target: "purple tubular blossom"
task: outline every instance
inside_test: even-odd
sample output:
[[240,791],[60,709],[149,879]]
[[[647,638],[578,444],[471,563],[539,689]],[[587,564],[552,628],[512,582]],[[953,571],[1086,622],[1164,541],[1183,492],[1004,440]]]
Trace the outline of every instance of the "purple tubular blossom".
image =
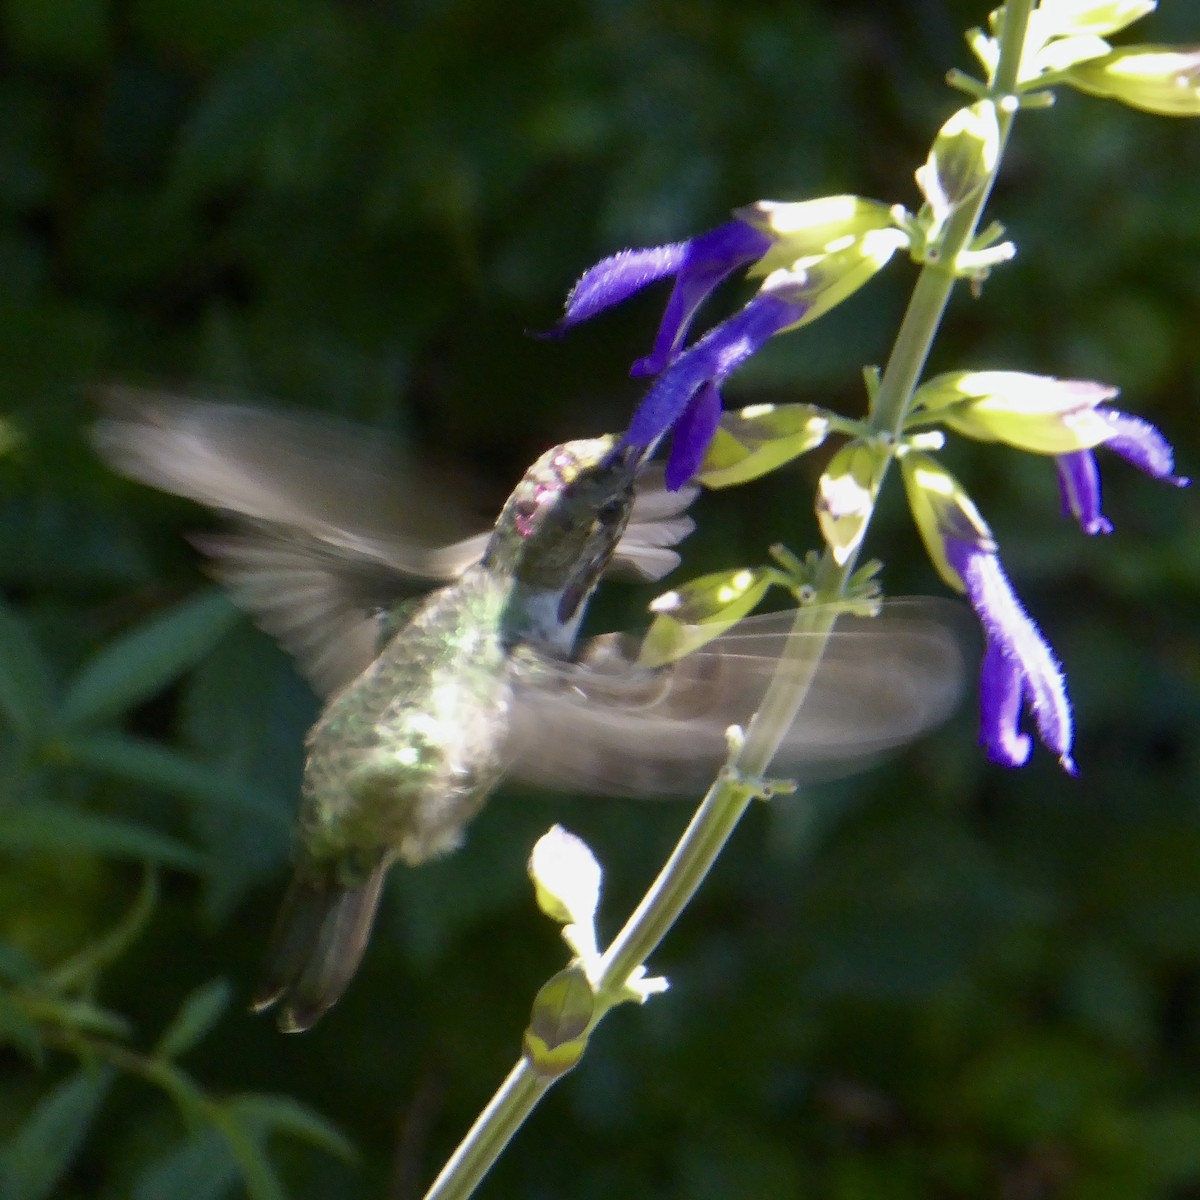
[[672,438],[672,446],[665,472],[665,483],[668,490],[679,490],[699,470],[706,450],[717,430],[722,408],[720,391],[712,381],[702,385],[674,427]]
[[714,432],[719,411],[719,384],[776,333],[800,320],[808,305],[773,293],[761,292],[733,316],[713,328],[694,345],[682,353],[661,373],[636,411],[622,444],[636,448],[647,458],[671,428],[677,429],[667,467],[668,487],[679,488],[696,469]]
[[682,262],[677,272],[675,284],[664,313],[651,353],[634,364],[630,373],[635,376],[658,375],[681,349],[697,309],[722,281],[738,269],[761,258],[771,246],[771,238],[741,221],[733,221],[697,237],[686,243]]
[[689,244],[685,242],[635,250],[625,250],[602,260],[590,269],[576,282],[567,299],[564,316],[557,326],[557,331],[569,328],[630,297],[647,286],[665,277],[677,275],[686,260]]
[[981,673],[980,714],[980,740],[991,760],[1007,766],[1023,766],[1031,753],[1031,739],[1018,728],[1023,702],[1030,706],[1042,742],[1057,755],[1067,773],[1077,773],[1070,753],[1073,740],[1072,716],[1061,665],[1015,595],[995,553],[970,540],[948,537],[945,543],[947,559],[964,582],[969,599],[985,630],[986,646]]
[[981,670],[980,713],[981,740],[987,747],[989,759],[1007,766],[1023,766],[1028,760],[1032,750],[1032,738],[1018,728],[1023,697],[1020,675],[995,641],[989,638],[986,644]]
[[1109,411],[1104,414],[1114,433],[1104,444],[1146,474],[1178,487],[1188,486],[1191,480],[1173,474],[1173,452],[1171,446],[1157,429],[1144,420],[1116,411]]
[[583,275],[568,296],[564,316],[555,331],[565,330],[628,298],[649,285],[668,276],[675,276],[675,283],[650,355],[637,361],[630,372],[635,376],[654,375],[662,371],[680,350],[698,308],[713,290],[734,271],[760,258],[772,244],[769,236],[741,221],[733,221],[687,241],[643,249],[624,251],[601,261]]
[[1063,515],[1076,518],[1087,535],[1112,533],[1113,526],[1102,514],[1100,506],[1101,494],[1099,474],[1094,454],[1090,451],[1080,451],[1055,457]]
[[[1150,476],[1178,487],[1188,486],[1191,480],[1173,474],[1173,452],[1171,446],[1156,428],[1143,420],[1115,410],[1106,410],[1101,413],[1114,432],[1103,444]],[[1085,450],[1055,457],[1064,515],[1076,517],[1086,534],[1110,533],[1114,527],[1101,512],[1101,490],[1098,469],[1093,451]]]

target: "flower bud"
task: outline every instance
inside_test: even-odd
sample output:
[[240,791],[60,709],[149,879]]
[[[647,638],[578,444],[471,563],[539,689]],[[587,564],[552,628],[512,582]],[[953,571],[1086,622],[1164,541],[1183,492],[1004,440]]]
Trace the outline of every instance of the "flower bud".
[[558,923],[588,925],[593,921],[599,901],[602,869],[586,843],[559,825],[555,825],[535,843],[528,865],[528,873],[535,886],[536,897],[540,909]]
[[829,416],[816,406],[804,404],[767,405],[762,404],[723,414],[715,436],[709,445],[696,480],[708,488],[719,488],[743,483],[761,476],[820,445],[829,432]]
[[543,1078],[556,1078],[567,1072],[579,1061],[586,1047],[587,1034],[595,1012],[595,996],[583,968],[577,964],[559,972],[543,985],[534,1000],[530,1023],[524,1035],[524,1055],[534,1071]]
[[838,565],[844,564],[860,544],[873,508],[884,469],[888,460],[888,452],[879,446],[855,441],[847,444],[832,458],[818,484],[815,509],[820,527]]
[[638,660],[641,666],[657,667],[677,660],[720,635],[752,611],[759,603],[771,585],[771,572],[762,568],[742,568],[706,574],[658,597],[649,607],[656,615],[642,643]]
[[970,544],[987,553],[995,552],[995,544],[988,526],[961,484],[931,456],[911,450],[901,458],[901,469],[910,510],[931,560],[945,582],[956,591],[965,591],[965,581],[947,557],[947,541],[951,540],[959,545]]
[[1155,10],[1157,0],[1041,0],[1035,14],[1041,32],[1047,36],[1092,35],[1106,36],[1121,30]]
[[909,236],[896,227],[870,229],[859,237],[848,236],[830,244],[826,253],[798,259],[789,267],[776,270],[765,278],[762,285],[762,294],[775,296],[793,306],[803,314],[785,329],[793,329],[810,323],[850,296],[885,266],[897,250],[909,245]]
[[871,230],[888,229],[893,225],[888,204],[852,195],[835,195],[802,202],[760,201],[735,211],[736,217],[771,238],[772,245],[747,273],[753,277],[763,277],[781,268],[791,268],[797,260],[818,257],[828,252],[831,244],[861,237]]
[[1093,448],[1112,437],[1112,424],[1097,406],[1117,396],[1117,389],[1094,381],[1061,379],[1019,372],[999,371],[957,372],[941,374],[919,387],[914,402],[926,412],[936,412],[947,427],[981,442],[1001,442],[1033,453],[1059,455]]
[[1064,73],[1063,81],[1086,93],[1117,100],[1131,107],[1156,114],[1172,116],[1200,116],[1200,46],[1178,47],[1143,45],[1116,50],[1102,57],[1078,63]]
[[953,114],[938,132],[926,162],[916,173],[917,183],[932,212],[934,227],[939,228],[955,210],[972,198],[983,187],[994,170],[999,154],[1000,136],[994,103],[984,99]]

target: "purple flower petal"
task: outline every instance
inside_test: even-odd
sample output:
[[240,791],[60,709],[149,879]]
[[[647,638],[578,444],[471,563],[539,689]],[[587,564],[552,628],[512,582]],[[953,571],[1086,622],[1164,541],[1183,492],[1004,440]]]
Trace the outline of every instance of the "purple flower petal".
[[555,329],[562,330],[589,319],[605,309],[623,301],[649,285],[665,277],[677,274],[686,260],[690,243],[682,242],[643,249],[625,250],[600,261],[587,271],[576,283],[567,298],[564,316]]
[[1087,535],[1112,533],[1113,526],[1102,514],[1100,505],[1101,497],[1099,474],[1094,454],[1090,451],[1080,451],[1057,456],[1055,462],[1059,484],[1063,515],[1076,518]]
[[[1020,699],[1029,704],[1042,742],[1057,755],[1063,768],[1073,775],[1077,770],[1070,754],[1073,737],[1072,717],[1063,673],[1047,643],[1014,594],[995,553],[971,541],[948,537],[945,543],[947,558],[964,583],[969,599],[983,625],[987,641],[981,685],[981,720],[980,739],[992,760],[1018,767],[1028,759],[1027,738],[1019,731]],[[1019,684],[1019,699],[1014,699],[1014,683]]]
[[656,375],[662,371],[680,350],[698,308],[719,284],[737,269],[760,258],[771,245],[771,238],[742,221],[732,221],[686,242],[673,290],[665,310],[651,353],[634,364],[630,373],[635,376]]
[[1023,766],[1029,759],[1032,748],[1032,740],[1029,735],[1019,731],[1019,718],[1023,695],[1020,676],[1012,660],[1006,658],[992,639],[986,643],[980,678],[980,730],[988,732],[980,738],[986,746],[989,760],[1011,767]]
[[[638,407],[623,441],[624,445],[635,447],[647,458],[658,443],[688,411],[700,390],[707,385],[718,386],[734,369],[751,356],[774,334],[799,320],[805,311],[803,306],[773,294],[761,292],[736,314],[712,329],[694,345],[677,357],[657,379]],[[686,456],[703,455],[707,440],[701,446],[694,432],[687,440]],[[708,430],[709,441],[716,427],[714,422]]]
[[1174,460],[1172,447],[1155,427],[1143,420],[1111,409],[1103,414],[1115,433],[1103,443],[1145,473],[1179,487],[1189,486],[1190,479],[1173,475]]
[[668,490],[677,491],[698,471],[708,446],[716,432],[722,409],[720,391],[714,383],[708,382],[701,386],[673,429],[672,444],[665,471],[665,483]]

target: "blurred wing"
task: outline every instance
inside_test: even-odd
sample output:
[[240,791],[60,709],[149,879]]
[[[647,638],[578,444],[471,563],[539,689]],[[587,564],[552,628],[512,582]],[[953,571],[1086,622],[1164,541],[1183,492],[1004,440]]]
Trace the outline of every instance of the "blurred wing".
[[672,548],[694,531],[695,523],[685,512],[700,491],[695,487],[685,487],[672,492],[666,489],[661,466],[650,463],[638,476],[629,523],[615,552],[612,564],[619,572],[632,574],[643,580],[657,580],[678,566],[681,557]]
[[[636,648],[628,639],[596,638],[578,664],[552,663],[529,656],[519,669],[509,749],[513,775],[551,789],[624,796],[700,795],[727,757],[725,731],[731,723],[746,727],[757,709],[789,639],[792,634],[792,612],[748,618],[711,643],[671,667],[649,670],[635,666]],[[931,601],[896,601],[878,619],[839,617],[799,714],[770,769],[771,775],[811,781],[864,769],[869,760],[930,730],[948,716],[961,694],[964,664],[955,606]]]
[[[262,409],[125,388],[108,388],[100,394],[107,414],[93,429],[94,446],[115,470],[135,479],[232,515],[238,526],[233,534],[196,539],[198,547],[214,561],[214,573],[241,606],[296,656],[301,670],[321,695],[331,694],[362,672],[377,652],[380,629],[377,613],[435,585],[453,582],[483,556],[490,533],[460,536],[471,523],[451,498],[470,494],[461,478],[402,458],[372,432],[314,415],[298,417]],[[684,512],[696,489],[666,492],[659,471],[650,470],[639,485],[630,522],[614,559],[646,578],[659,578],[679,562],[671,548],[694,527]]]
[[213,560],[213,572],[241,606],[296,656],[300,669],[320,694],[328,695],[356,677],[376,656],[381,625],[377,614],[434,585],[451,581],[477,560],[486,539],[465,538],[443,548],[429,549],[429,538],[458,534],[467,522],[445,497],[465,494],[460,484],[396,455],[378,437],[342,423],[313,416],[299,418],[255,408],[126,389],[108,389],[102,397],[107,414],[92,430],[95,447],[114,469],[137,480],[198,501],[235,518],[235,533],[195,539],[199,548]]
[[390,610],[412,595],[411,583],[392,568],[363,557],[350,555],[321,541],[275,527],[246,525],[241,532],[192,538],[199,549],[212,559],[212,574],[227,587],[236,604],[254,617],[256,624],[276,638],[295,657],[301,672],[320,696],[330,696],[359,675],[377,656],[383,628],[381,612]]
[[92,438],[99,452],[117,471],[161,489],[256,522],[298,530],[329,545],[377,561],[422,580],[444,581],[461,572],[464,549],[452,545],[443,550],[429,548],[459,541],[480,525],[464,514],[454,499],[468,494],[465,481],[399,455],[378,435],[345,423],[313,415],[299,417],[257,408],[121,388],[102,392],[106,416],[95,425]]

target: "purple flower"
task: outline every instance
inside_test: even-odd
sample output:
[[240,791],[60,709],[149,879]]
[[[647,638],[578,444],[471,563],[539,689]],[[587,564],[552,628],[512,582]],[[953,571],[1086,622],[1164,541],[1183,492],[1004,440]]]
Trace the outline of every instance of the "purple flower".
[[799,321],[808,305],[788,298],[785,291],[762,291],[736,314],[709,331],[691,347],[678,355],[661,373],[637,409],[623,442],[648,457],[662,438],[673,429],[672,445],[666,468],[667,488],[678,489],[695,473],[716,430],[721,411],[720,383],[776,333]]
[[714,327],[687,350],[682,349],[698,308],[713,290],[734,271],[761,258],[772,245],[771,236],[737,219],[686,242],[618,253],[592,267],[572,289],[559,330],[568,328],[629,297],[659,279],[674,275],[675,283],[650,354],[634,363],[630,374],[658,376],[636,412],[623,443],[647,458],[667,433],[674,432],[666,469],[666,486],[677,490],[695,473],[716,430],[721,412],[720,383],[774,334],[799,320],[809,305],[787,300],[785,287],[774,293],[763,291],[734,316]]
[[737,269],[759,259],[772,246],[772,238],[747,223],[735,220],[687,241],[650,248],[624,251],[601,261],[583,275],[568,295],[565,314],[557,329],[565,330],[628,298],[650,284],[672,275],[676,280],[650,355],[635,362],[630,373],[637,376],[658,374],[680,350],[698,308],[717,286]]
[[[1173,474],[1173,452],[1171,446],[1156,428],[1143,420],[1114,410],[1102,410],[1101,415],[1113,431],[1103,444],[1152,477],[1179,487],[1189,486],[1190,480]],[[1092,450],[1084,450],[1055,457],[1063,514],[1078,519],[1084,532],[1090,535],[1112,533],[1113,526],[1101,513],[1101,491],[1098,467]]]
[[1019,729],[1022,705],[1028,703],[1042,742],[1055,753],[1066,772],[1077,773],[1072,757],[1073,724],[1063,671],[1046,641],[1014,593],[991,543],[973,536],[961,525],[955,532],[943,528],[946,559],[961,578],[970,601],[984,628],[986,643],[980,682],[980,741],[992,761],[1009,766],[1025,765],[1033,748],[1030,736]]
[[[773,335],[818,317],[861,287],[908,242],[908,235],[894,226],[888,206],[856,197],[837,196],[789,205],[764,202],[744,210],[747,215],[685,242],[617,254],[596,265],[579,280],[569,296],[559,330],[568,328],[623,300],[659,279],[674,275],[675,284],[650,354],[634,363],[631,374],[658,376],[637,411],[623,443],[647,458],[670,431],[674,435],[666,473],[667,486],[677,490],[700,467],[706,449],[716,431],[721,412],[720,383]],[[733,271],[750,264],[761,281],[759,293],[740,311],[684,349],[698,306]]]

